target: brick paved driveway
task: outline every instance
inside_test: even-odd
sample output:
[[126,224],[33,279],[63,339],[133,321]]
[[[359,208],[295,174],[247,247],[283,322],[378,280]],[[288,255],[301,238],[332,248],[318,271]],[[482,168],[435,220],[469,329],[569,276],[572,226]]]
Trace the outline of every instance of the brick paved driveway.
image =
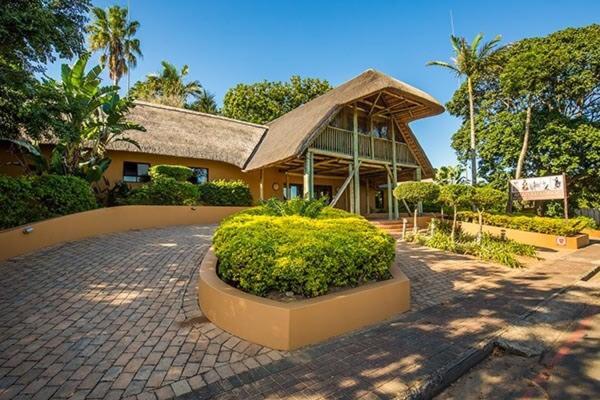
[[279,359],[283,354],[241,340],[226,333],[202,319],[196,304],[196,274],[198,264],[209,245],[214,226],[179,226],[169,228],[134,231],[98,237],[62,245],[0,263],[0,399],[25,398],[120,398],[138,394],[140,398],[169,398]]

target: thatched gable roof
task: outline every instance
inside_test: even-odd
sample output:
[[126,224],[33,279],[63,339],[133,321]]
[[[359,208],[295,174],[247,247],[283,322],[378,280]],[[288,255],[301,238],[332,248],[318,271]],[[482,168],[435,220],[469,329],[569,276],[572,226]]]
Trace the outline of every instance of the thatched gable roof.
[[140,124],[146,128],[146,132],[131,131],[126,134],[141,145],[141,150],[126,142],[115,142],[110,145],[108,149],[182,157],[199,158],[226,162],[242,168],[260,141],[266,129],[265,126],[235,120],[219,116],[178,108],[144,102],[136,101],[136,106],[129,115],[129,119]]
[[[246,165],[245,170],[252,170],[273,165],[281,161],[301,155],[308,145],[319,131],[343,106],[370,95],[384,90],[402,97],[420,103],[419,107],[399,116],[393,116],[397,121],[406,124],[413,120],[442,113],[444,109],[440,103],[428,94],[407,84],[374,70],[370,69],[356,77],[269,123],[267,132],[252,157]],[[425,154],[416,155],[418,160],[426,160],[426,164],[430,165]]]

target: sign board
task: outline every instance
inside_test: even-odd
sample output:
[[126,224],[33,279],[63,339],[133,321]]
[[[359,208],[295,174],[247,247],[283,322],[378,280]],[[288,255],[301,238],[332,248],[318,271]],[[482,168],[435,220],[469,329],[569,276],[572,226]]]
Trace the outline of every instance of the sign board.
[[556,175],[551,176],[528,178],[510,180],[510,192],[512,200],[523,200],[527,201],[561,199],[566,199],[566,181],[564,175]]

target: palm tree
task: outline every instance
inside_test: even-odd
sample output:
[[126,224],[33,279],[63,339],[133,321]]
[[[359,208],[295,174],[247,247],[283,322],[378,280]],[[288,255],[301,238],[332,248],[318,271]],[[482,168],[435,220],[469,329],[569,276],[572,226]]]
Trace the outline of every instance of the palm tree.
[[88,27],[90,47],[92,51],[102,51],[100,61],[108,67],[110,78],[116,86],[121,77],[127,73],[131,67],[137,66],[137,58],[142,56],[139,39],[133,38],[137,32],[140,25],[138,21],[134,21],[128,22],[128,9],[117,6],[112,6],[107,10],[97,7],[93,8],[94,21]]
[[466,169],[461,165],[457,165],[455,166],[442,166],[436,170],[434,181],[439,184],[443,185],[454,184],[460,184],[464,183],[465,178],[462,176]]
[[162,65],[163,69],[160,74],[152,74],[148,75],[145,81],[137,82],[131,90],[131,94],[138,99],[178,107],[184,107],[189,97],[196,99],[200,98],[204,91],[200,83],[196,80],[186,83],[184,81],[189,72],[189,67],[185,65],[179,70],[172,64],[166,61],[162,61]]
[[207,91],[208,90],[203,90],[201,95],[192,103],[187,106],[190,109],[210,114],[219,114],[220,112],[217,105],[214,94]]
[[483,34],[478,34],[469,45],[465,38],[455,36],[451,34],[451,41],[455,55],[451,63],[439,61],[432,61],[426,64],[444,67],[454,71],[459,76],[466,76],[469,101],[470,129],[470,144],[471,166],[472,172],[471,181],[472,185],[477,185],[477,166],[476,143],[475,127],[474,106],[473,82],[477,74],[483,70],[489,57],[500,40],[502,36],[498,35],[489,42],[481,44],[483,38]]

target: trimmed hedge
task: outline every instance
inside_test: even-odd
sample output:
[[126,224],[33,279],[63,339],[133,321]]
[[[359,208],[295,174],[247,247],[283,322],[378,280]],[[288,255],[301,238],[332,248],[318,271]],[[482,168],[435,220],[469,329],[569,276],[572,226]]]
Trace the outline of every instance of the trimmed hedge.
[[[576,234],[588,226],[588,221],[578,218],[574,218],[567,220],[563,219],[533,216],[511,215],[483,213],[483,221],[484,225],[488,225],[519,230],[564,236],[571,236]],[[478,223],[477,213],[465,211],[458,214],[459,220],[468,222]]]
[[154,165],[149,170],[149,175],[152,179],[156,179],[161,177],[165,177],[172,178],[180,182],[184,182],[191,178],[193,174],[193,170],[188,167],[177,165]]
[[316,219],[297,215],[275,216],[263,205],[237,214],[224,220],[215,233],[213,243],[219,262],[218,272],[221,278],[244,291],[263,297],[274,291],[281,293],[290,292],[309,297],[325,294],[332,288],[343,287],[354,287],[367,282],[388,279],[390,275],[389,268],[395,256],[394,241],[391,237],[373,226],[363,218],[343,211],[326,207]]
[[252,197],[248,185],[244,182],[240,180],[215,180],[198,185],[198,202],[203,205],[216,206],[248,206],[252,205]]
[[197,203],[198,193],[198,186],[188,182],[180,182],[173,178],[158,175],[149,183],[141,186],[132,190],[131,191],[125,201],[127,204],[134,205],[193,205]]
[[51,175],[44,175],[40,176],[30,176],[16,177],[0,176],[0,228],[8,228],[63,215],[90,210],[97,207],[97,203],[90,185],[83,179],[73,176]]

